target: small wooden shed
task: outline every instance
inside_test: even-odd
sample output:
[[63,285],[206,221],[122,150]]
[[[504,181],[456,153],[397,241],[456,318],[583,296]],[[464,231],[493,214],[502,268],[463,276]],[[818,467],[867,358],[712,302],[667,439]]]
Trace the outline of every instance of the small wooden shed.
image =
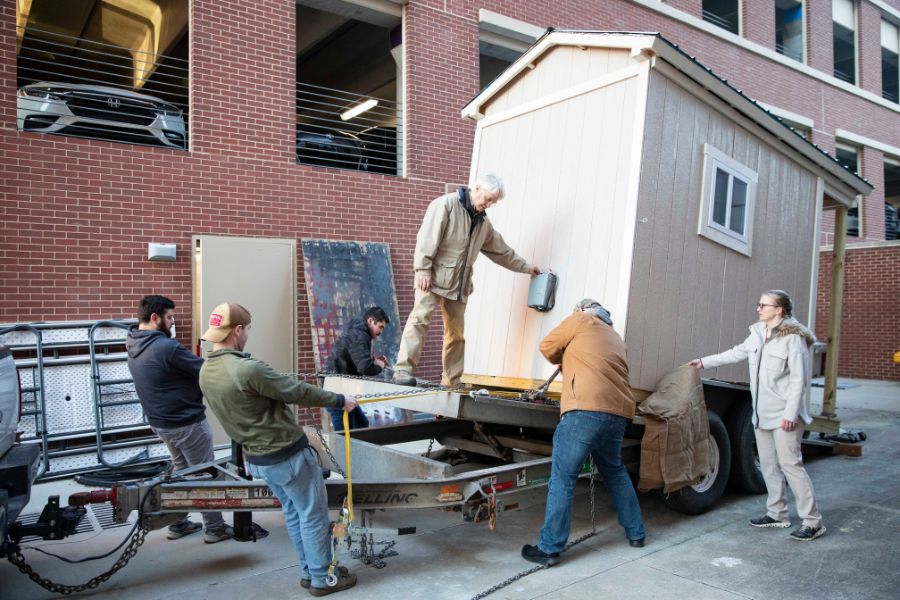
[[[664,372],[694,357],[723,350],[744,339],[761,291],[778,287],[792,294],[798,319],[813,326],[821,216],[824,209],[838,208],[841,223],[847,208],[872,187],[659,34],[552,30],[541,39],[464,108],[463,116],[477,121],[471,173],[496,172],[507,184],[507,198],[489,211],[489,218],[508,243],[527,259],[560,275],[555,308],[545,314],[526,308],[529,279],[504,270],[484,259],[478,262],[466,319],[466,374],[545,379],[553,369],[539,354],[538,342],[569,313],[580,298],[595,297],[611,310],[615,325],[627,342],[633,389],[652,390]],[[746,365],[719,369],[718,378],[746,382]]]

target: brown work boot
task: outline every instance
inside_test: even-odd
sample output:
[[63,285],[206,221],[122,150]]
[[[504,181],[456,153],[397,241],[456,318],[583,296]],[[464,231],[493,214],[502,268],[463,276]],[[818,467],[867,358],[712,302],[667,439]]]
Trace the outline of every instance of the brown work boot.
[[315,587],[310,587],[309,590],[310,594],[317,597],[324,596],[351,588],[355,586],[357,582],[357,575],[347,573],[345,574],[338,571],[338,579],[336,585],[323,588]]
[[[301,578],[300,583],[301,587],[308,590],[311,586],[311,579],[305,578]],[[349,571],[346,567],[342,566],[338,566],[336,570],[339,576],[345,576],[349,575]]]

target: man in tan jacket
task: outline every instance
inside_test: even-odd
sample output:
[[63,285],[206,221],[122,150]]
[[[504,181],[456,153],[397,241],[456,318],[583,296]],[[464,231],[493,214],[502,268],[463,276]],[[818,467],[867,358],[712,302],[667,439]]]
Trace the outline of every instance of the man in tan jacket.
[[645,532],[637,497],[621,458],[621,447],[627,422],[634,417],[635,403],[630,387],[625,344],[613,328],[610,314],[597,301],[587,298],[576,304],[575,311],[542,340],[540,349],[545,358],[553,364],[561,364],[563,383],[560,407],[561,419],[553,438],[552,462],[544,524],[537,545],[524,545],[521,556],[529,561],[550,566],[558,563],[570,532],[573,495],[578,478],[588,457],[592,457],[617,510],[619,522],[623,527],[631,545],[638,548],[644,545]]
[[463,373],[464,361],[464,315],[466,302],[473,289],[472,279],[473,265],[480,252],[499,265],[512,271],[537,275],[542,271],[536,266],[530,265],[510,247],[494,229],[486,216],[486,209],[504,197],[503,182],[494,175],[487,174],[478,179],[472,189],[461,187],[456,191],[439,197],[430,203],[418,233],[414,259],[415,281],[415,304],[403,330],[393,382],[403,385],[415,385],[413,374],[419,361],[432,314],[437,306],[441,305],[444,329],[442,385],[457,385]]

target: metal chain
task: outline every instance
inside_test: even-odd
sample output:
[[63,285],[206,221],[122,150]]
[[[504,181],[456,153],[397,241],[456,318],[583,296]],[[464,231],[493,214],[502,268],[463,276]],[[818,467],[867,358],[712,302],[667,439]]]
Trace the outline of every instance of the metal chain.
[[[591,531],[574,540],[570,541],[564,548],[562,552],[566,551],[597,534],[595,514],[595,504],[594,495],[595,485],[594,466],[593,456],[590,459],[591,470],[590,479],[590,499]],[[536,566],[512,576],[485,590],[473,596],[471,600],[480,600],[506,587],[527,576],[550,567],[547,565],[536,565]]]
[[424,455],[425,458],[430,458],[431,456],[433,446],[436,440],[436,438],[431,438],[429,442],[428,447]]
[[495,531],[497,527],[497,509],[496,496],[493,490],[488,500],[488,525],[490,531]]
[[105,572],[80,585],[71,585],[59,584],[41,576],[32,569],[20,551],[16,551],[8,556],[8,560],[38,585],[52,592],[67,595],[95,588],[112,577],[115,573],[127,565],[131,558],[135,556],[139,548],[144,542],[149,529],[139,527],[115,563]]
[[319,425],[315,425],[314,431],[319,439],[322,446],[332,464],[343,478],[347,480],[347,475],[338,462],[325,439],[321,428]]

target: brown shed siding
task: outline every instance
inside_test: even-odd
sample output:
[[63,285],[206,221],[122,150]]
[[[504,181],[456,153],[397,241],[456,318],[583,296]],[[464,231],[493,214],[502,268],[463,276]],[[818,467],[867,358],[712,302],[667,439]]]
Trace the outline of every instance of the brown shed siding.
[[[756,320],[755,306],[761,291],[782,287],[791,293],[799,320],[806,320],[810,293],[811,257],[815,241],[816,178],[808,171],[664,75],[655,72],[651,75],[639,196],[626,338],[634,388],[652,389],[666,371],[697,356],[726,349],[746,338],[747,326]],[[759,173],[754,212],[752,254],[749,258],[697,234],[703,170],[703,145],[705,141]],[[746,381],[746,365],[719,369],[715,376],[734,381]]]

